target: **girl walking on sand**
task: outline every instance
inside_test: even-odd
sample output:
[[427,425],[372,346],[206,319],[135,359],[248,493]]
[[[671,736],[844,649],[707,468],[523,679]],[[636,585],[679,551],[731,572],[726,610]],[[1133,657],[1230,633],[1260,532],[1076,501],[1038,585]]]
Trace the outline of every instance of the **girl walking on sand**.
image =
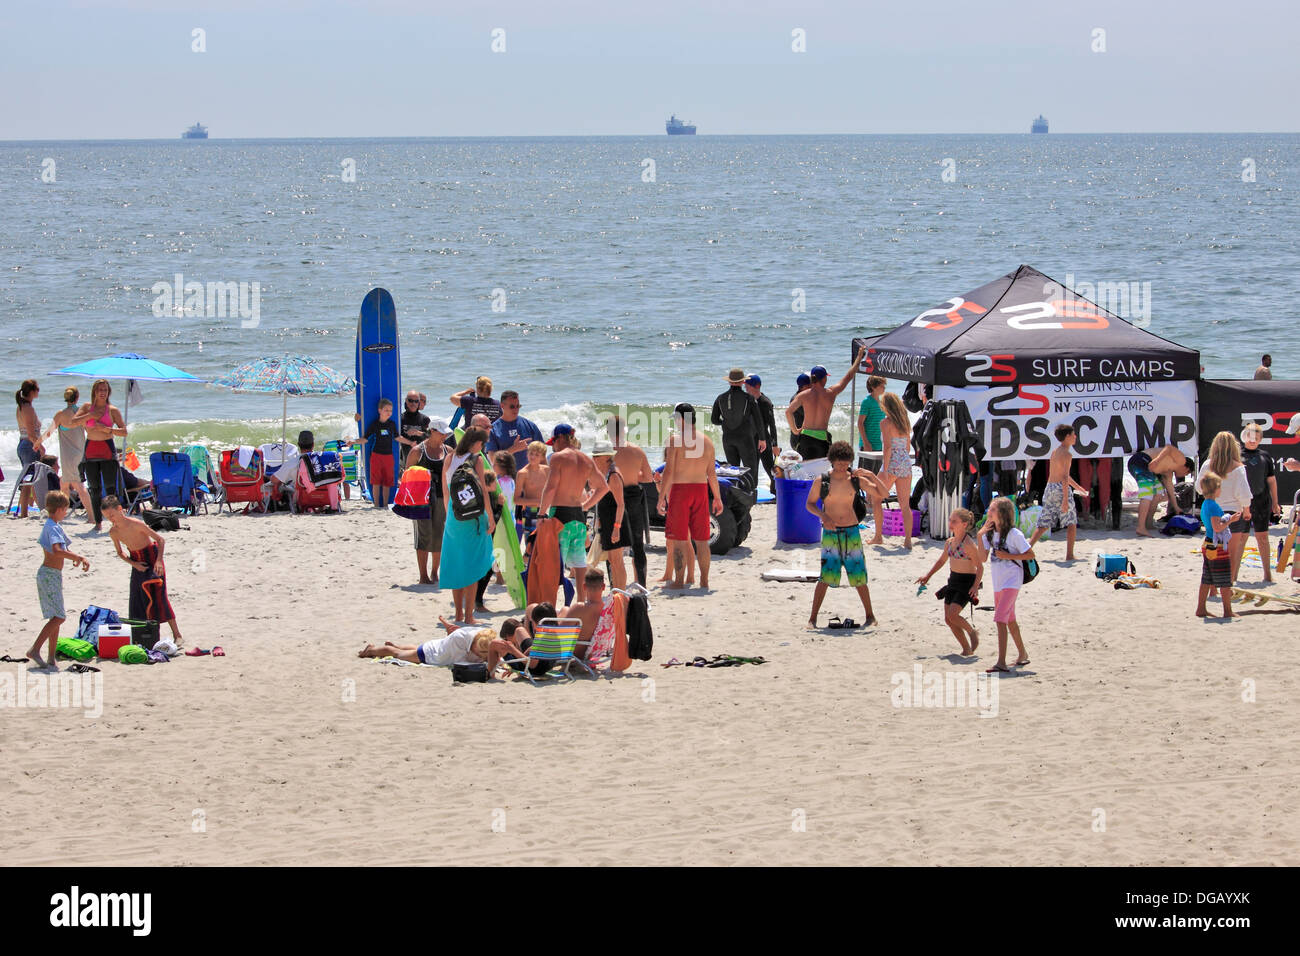
[[1016,601],[1024,577],[1023,563],[1034,558],[1034,552],[1020,530],[1015,527],[1014,508],[1007,497],[998,497],[990,504],[989,517],[981,532],[984,547],[989,554],[995,601],[994,621],[997,625],[999,651],[997,664],[987,672],[1009,672],[1006,662],[1008,632],[1014,640],[1018,654],[1013,666],[1023,666],[1030,663],[1021,635],[1016,615]]
[[916,583],[925,584],[950,559],[950,575],[943,592],[945,621],[958,641],[963,657],[973,654],[979,645],[979,635],[972,623],[963,618],[962,611],[967,604],[975,605],[983,573],[983,552],[978,541],[973,535],[975,524],[973,514],[964,507],[952,511],[948,524],[950,535],[939,558],[928,573],[917,579]]

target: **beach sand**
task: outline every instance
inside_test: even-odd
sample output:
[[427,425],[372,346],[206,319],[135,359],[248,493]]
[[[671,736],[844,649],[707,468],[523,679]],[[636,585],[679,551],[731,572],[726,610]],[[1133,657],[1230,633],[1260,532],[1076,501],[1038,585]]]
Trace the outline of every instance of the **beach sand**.
[[[981,673],[997,659],[991,612],[975,612],[982,639],[978,661],[960,662],[932,591],[918,598],[913,580],[930,568],[941,544],[923,538],[910,554],[895,545],[867,554],[878,626],[867,630],[804,632],[813,585],[764,583],[758,574],[775,565],[817,566],[817,547],[775,546],[775,506],[759,506],[747,545],[714,562],[711,594],[652,595],[655,655],[619,678],[534,688],[520,681],[454,687],[447,670],[376,664],[354,656],[367,641],[418,642],[440,634],[435,617],[451,610],[451,595],[417,587],[409,522],[353,502],[344,516],[197,516],[166,538],[171,593],[188,646],[224,646],[227,657],[181,658],[151,667],[103,663],[103,714],[94,720],[71,708],[0,709],[4,764],[0,842],[9,864],[1030,864],[1300,864],[1300,777],[1290,756],[1300,735],[1300,679],[1293,664],[1300,614],[1257,611],[1231,623],[1202,623],[1192,616],[1200,569],[1194,537],[1136,541],[1129,534],[1084,530],[1075,565],[1065,566],[1061,536],[1039,544],[1043,573],[1021,593],[1018,613],[1033,664],[997,682],[996,717],[976,707],[894,707],[894,674]],[[40,625],[34,582],[40,522],[0,521],[1,607],[12,624],[4,651],[20,657]],[[92,559],[92,572],[64,571],[69,621],[89,602],[125,610],[128,571],[107,539],[69,522],[74,548]],[[1122,593],[1091,575],[1093,549],[1123,552],[1165,587]],[[662,668],[662,661],[720,654],[763,655],[769,664],[722,669]],[[855,591],[830,593],[822,613],[862,617]],[[651,578],[663,571],[662,549],[651,551]],[[493,585],[487,604],[504,609],[505,593]],[[26,666],[0,663],[0,674],[22,676]],[[1286,579],[1273,590],[1294,596],[1300,588]]]

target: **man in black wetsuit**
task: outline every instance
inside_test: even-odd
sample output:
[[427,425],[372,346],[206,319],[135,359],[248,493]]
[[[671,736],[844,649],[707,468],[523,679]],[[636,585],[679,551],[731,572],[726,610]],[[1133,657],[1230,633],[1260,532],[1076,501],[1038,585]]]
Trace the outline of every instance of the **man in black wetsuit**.
[[749,469],[748,475],[749,487],[757,491],[759,454],[768,447],[758,402],[744,388],[746,375],[741,368],[731,368],[727,380],[730,388],[715,399],[710,422],[721,427],[723,452],[728,464],[743,465]]
[[775,420],[773,403],[761,390],[761,377],[753,373],[745,379],[745,389],[758,403],[763,430],[760,436],[767,446],[760,451],[760,459],[768,476],[771,490],[775,493],[774,475],[775,455],[779,454],[778,435]]

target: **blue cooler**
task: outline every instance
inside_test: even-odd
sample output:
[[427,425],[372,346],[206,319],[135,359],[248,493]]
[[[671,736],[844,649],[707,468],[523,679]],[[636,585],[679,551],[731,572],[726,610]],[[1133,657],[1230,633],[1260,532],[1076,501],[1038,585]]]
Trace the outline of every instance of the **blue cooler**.
[[819,517],[806,510],[807,498],[814,484],[813,480],[788,479],[776,477],[777,536],[778,542],[790,544],[820,544],[822,528]]

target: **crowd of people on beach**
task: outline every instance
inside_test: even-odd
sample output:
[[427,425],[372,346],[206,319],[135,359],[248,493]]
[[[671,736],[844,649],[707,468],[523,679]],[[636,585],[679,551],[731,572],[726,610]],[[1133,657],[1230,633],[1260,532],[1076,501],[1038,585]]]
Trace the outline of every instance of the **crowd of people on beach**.
[[[499,522],[510,521],[527,543],[545,518],[556,518],[556,546],[574,596],[559,607],[540,601],[543,611],[584,621],[583,638],[594,636],[605,602],[605,574],[588,560],[599,554],[614,594],[649,585],[647,486],[656,488],[668,548],[661,585],[672,591],[710,587],[710,517],[724,510],[713,441],[697,427],[696,408],[685,402],[674,407],[660,470],[652,469],[646,451],[630,440],[624,419],[611,415],[603,436],[584,452],[574,426],[560,422],[545,440],[540,426],[522,415],[519,392],[507,389],[494,399],[492,379],[480,375],[473,387],[450,395],[452,418],[426,415],[427,395],[408,391],[398,420],[390,401],[382,399],[348,445],[370,442],[368,476],[376,509],[390,506],[404,469],[421,468],[429,474],[427,515],[412,521],[418,581],[453,593],[447,643],[390,651],[398,645],[369,645],[362,656],[414,655],[439,661],[454,652],[496,664],[527,650],[534,607],[491,638],[483,638],[476,612],[486,612],[485,594],[493,579],[504,583],[494,536]],[[710,411],[710,422],[720,428],[723,460],[744,468],[753,494],[764,471],[773,490],[789,463],[826,459],[827,472],[811,486],[805,506],[822,524],[821,563],[808,625],[815,628],[827,590],[847,579],[862,601],[865,627],[874,623],[864,548],[883,544],[883,507],[893,498],[901,512],[903,548],[912,548],[913,452],[908,410],[882,377],[871,375],[856,418],[857,446],[833,437],[828,426],[836,401],[862,365],[865,349],[833,385],[824,365],[799,374],[785,413],[794,454],[782,452],[773,403],[762,391],[762,378],[733,367]],[[40,385],[27,379],[16,392],[20,463],[47,462],[60,486],[46,495],[38,594],[46,623],[27,655],[38,659],[42,645],[53,663],[53,636],[66,618],[60,574],[66,561],[88,570],[88,558],[73,552],[61,524],[77,499],[97,532],[107,519],[117,556],[132,567],[129,601],[133,617],[170,624],[176,644],[182,640],[166,592],[163,536],[122,509],[123,475],[117,442],[128,434],[108,381],[96,381],[85,404],[74,387],[64,390],[64,405],[44,430],[35,409]],[[1016,595],[1036,563],[1035,548],[1047,531],[1065,529],[1065,561],[1073,561],[1078,519],[1076,496],[1086,502],[1090,491],[1072,476],[1074,428],[1058,426],[1036,525],[1028,539],[1018,526],[1017,502],[1004,495],[986,501],[982,520],[963,507],[948,516],[949,537],[934,567],[916,582],[922,589],[948,563],[943,615],[964,656],[979,648],[979,633],[960,612],[975,603],[989,566],[999,638],[998,672],[1029,663],[1015,614]],[[1267,583],[1272,582],[1268,528],[1282,517],[1276,480],[1279,469],[1300,470],[1295,459],[1275,460],[1261,446],[1262,428],[1251,424],[1240,435],[1218,433],[1194,481],[1203,501],[1199,516],[1204,532],[1202,580],[1196,614],[1205,617],[1207,596],[1218,590],[1226,618],[1247,541],[1254,534]],[[1176,484],[1194,473],[1196,464],[1173,444],[1138,450],[1126,464],[1138,488],[1137,535],[1150,535],[1159,503],[1167,503],[1165,521],[1183,512]],[[283,496],[314,447],[313,433],[303,431],[294,450],[266,479],[267,500]],[[33,490],[23,487],[17,515],[24,518],[36,502]],[[44,441],[58,432],[58,458],[45,454]],[[864,543],[861,532],[868,513],[873,515],[874,537]],[[1007,665],[1007,638],[1016,642],[1017,658]]]

